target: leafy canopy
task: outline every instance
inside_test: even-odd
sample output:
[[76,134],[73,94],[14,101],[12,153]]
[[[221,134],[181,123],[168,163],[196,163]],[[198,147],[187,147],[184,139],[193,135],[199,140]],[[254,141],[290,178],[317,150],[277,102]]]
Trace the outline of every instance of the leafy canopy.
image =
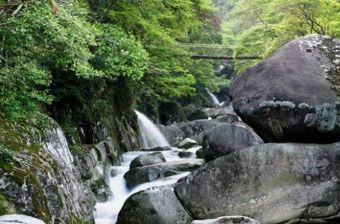
[[[273,53],[274,51],[285,43],[297,37],[315,33],[325,35],[329,35],[333,37],[340,37],[340,2],[336,0],[254,0],[250,1],[244,0],[239,0],[232,10],[228,15],[228,19],[224,25],[224,37],[226,44],[230,44],[234,50],[234,56],[249,55],[253,55],[266,57]],[[242,71],[258,61],[246,62],[237,61],[235,64],[238,71]]]
[[[93,23],[88,20],[89,12],[87,5],[81,1],[68,1],[58,5],[58,13],[54,14],[48,1],[38,1],[27,1],[18,13],[13,16],[12,10],[4,10],[0,16],[0,117],[12,119],[25,118],[40,111],[41,105],[52,103],[53,97],[49,92],[50,87],[53,76],[63,71],[72,73],[79,77],[88,79],[99,77],[115,80],[119,75],[136,80],[141,79],[147,66],[148,58],[144,49],[133,37],[128,35],[114,25]],[[2,8],[11,9],[12,5],[3,3]]]

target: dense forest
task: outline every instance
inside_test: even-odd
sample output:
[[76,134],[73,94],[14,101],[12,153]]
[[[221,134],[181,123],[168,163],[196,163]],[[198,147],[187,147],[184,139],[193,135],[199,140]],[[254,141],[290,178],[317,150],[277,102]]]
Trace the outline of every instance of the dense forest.
[[[43,105],[49,105],[59,97],[51,89],[54,80],[63,75],[73,76],[78,79],[95,80],[99,78],[103,80],[112,81],[119,79],[125,79],[129,84],[129,89],[139,105],[148,104],[156,107],[159,102],[175,101],[183,97],[193,97],[200,88],[207,87],[214,91],[218,90],[219,80],[214,74],[213,68],[214,64],[208,61],[191,61],[189,53],[177,43],[185,42],[221,43],[220,20],[216,14],[217,10],[210,1],[185,1],[91,1],[87,2],[83,1],[1,1],[1,23],[1,117],[8,119],[24,118],[41,111]],[[73,89],[71,93],[66,91],[62,94],[79,94],[83,91],[79,85],[79,89]],[[93,91],[101,92],[102,86],[93,86]]]
[[[51,90],[54,80],[63,75],[73,76],[78,79],[115,81],[122,78],[127,80],[129,89],[134,96],[135,103],[144,108],[148,106],[156,113],[161,102],[197,101],[197,96],[202,96],[205,86],[215,92],[228,83],[215,76],[216,62],[197,60],[190,60],[190,52],[179,43],[206,43],[221,44],[229,46],[234,57],[245,55],[266,57],[289,40],[311,33],[318,33],[336,37],[340,35],[339,14],[340,3],[335,0],[319,1],[281,0],[269,1],[263,0],[245,1],[241,0],[224,1],[216,0],[212,2],[208,0],[192,1],[92,1],[29,1],[0,1],[1,62],[1,118],[6,119],[26,118],[44,110],[45,106],[60,98],[59,94],[82,94],[81,86],[72,93],[65,91],[56,93]],[[259,61],[235,61],[235,71],[242,71]],[[102,83],[91,90],[100,92]]]

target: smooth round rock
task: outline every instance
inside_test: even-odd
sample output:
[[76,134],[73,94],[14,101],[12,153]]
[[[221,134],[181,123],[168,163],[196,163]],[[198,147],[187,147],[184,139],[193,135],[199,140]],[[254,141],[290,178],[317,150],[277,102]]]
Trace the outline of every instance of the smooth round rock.
[[181,204],[178,200],[174,192],[173,188],[169,187],[155,187],[140,192],[133,195],[128,198],[118,216],[117,224],[186,224],[190,223],[192,219],[187,213]]
[[203,141],[203,153],[206,160],[212,160],[229,154],[237,150],[239,150],[255,145],[263,144],[263,141],[255,132],[248,128],[240,125],[234,124],[223,124],[213,129],[204,136]]
[[130,164],[130,169],[134,169],[133,168],[145,166],[152,165],[164,162],[166,161],[162,153],[160,152],[156,152],[152,153],[141,155],[132,160]]

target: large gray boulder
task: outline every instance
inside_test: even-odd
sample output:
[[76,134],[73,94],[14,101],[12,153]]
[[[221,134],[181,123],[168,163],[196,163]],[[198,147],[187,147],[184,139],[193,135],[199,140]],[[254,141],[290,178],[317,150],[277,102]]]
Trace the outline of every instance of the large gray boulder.
[[173,188],[169,187],[157,187],[142,191],[133,195],[128,198],[118,216],[117,224],[186,224],[190,223],[192,219],[187,213],[181,204],[178,200],[174,192]]
[[203,160],[190,160],[186,161],[182,161],[166,162],[147,166],[139,167],[134,168],[128,171],[124,176],[126,182],[129,187],[134,187],[140,184],[153,181],[157,179],[174,175],[184,172],[192,171],[198,168],[203,164]]
[[273,55],[261,63],[251,68],[233,80],[231,86],[231,93],[233,101],[233,107],[242,120],[254,128],[259,135],[265,140],[279,142],[287,141],[292,142],[312,142],[321,143],[334,142],[340,140],[340,118],[339,120],[340,107],[338,95],[340,87],[339,77],[340,71],[340,40],[318,35],[310,35],[292,41],[282,47]]
[[237,150],[243,149],[254,145],[263,144],[263,141],[255,132],[248,128],[235,124],[223,124],[213,129],[204,136],[203,141],[203,153],[206,160],[212,160],[228,154]]
[[166,161],[162,153],[160,152],[152,152],[154,153],[149,153],[142,155],[139,156],[132,160],[130,164],[130,169],[134,169],[133,168],[145,166],[152,165],[164,162]]
[[227,155],[204,165],[186,178],[179,181],[175,187],[176,194],[184,206],[195,219],[203,219],[214,218],[227,215],[242,215],[253,218],[264,224],[276,224],[289,222],[294,223],[331,223],[331,219],[340,218],[340,142],[331,145],[301,144],[266,144],[254,146]]
[[224,216],[226,217],[221,217],[216,219],[198,220],[193,221],[191,224],[261,224],[258,221],[247,217],[241,216]]

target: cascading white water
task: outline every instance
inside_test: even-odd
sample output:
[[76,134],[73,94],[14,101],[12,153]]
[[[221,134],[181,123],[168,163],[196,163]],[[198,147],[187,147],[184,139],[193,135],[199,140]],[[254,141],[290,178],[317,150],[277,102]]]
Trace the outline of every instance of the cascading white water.
[[[94,214],[96,224],[115,224],[117,221],[118,215],[125,202],[129,196],[137,192],[147,189],[151,187],[174,184],[181,178],[187,176],[191,172],[184,172],[177,175],[159,179],[151,182],[139,185],[132,189],[127,188],[126,182],[124,178],[124,174],[129,171],[130,164],[133,159],[140,155],[153,152],[139,151],[135,151],[122,154],[122,158],[121,165],[111,167],[111,172],[107,172],[113,174],[109,179],[111,198],[106,202],[96,204]],[[146,116],[139,112],[135,111],[138,117],[138,122],[143,142],[145,148],[161,146],[168,146],[169,144],[162,133],[158,129]],[[189,158],[180,158],[176,149],[164,151],[162,153],[166,160],[166,162],[195,160],[196,156]],[[198,148],[193,148],[192,152],[194,156]]]
[[161,132],[150,119],[148,119],[145,115],[140,112],[135,110],[135,112],[137,115],[138,119],[138,123],[144,148],[152,148],[160,146],[169,146],[169,143]]
[[210,92],[208,88],[206,88],[207,93],[208,93],[213,104],[216,106],[222,104],[220,102],[214,94]]
[[[179,179],[188,175],[191,172],[185,172],[180,174],[150,182],[142,184],[132,189],[128,189],[124,178],[124,174],[128,171],[131,161],[138,156],[149,152],[136,151],[134,152],[128,152],[123,154],[122,159],[121,166],[113,166],[110,173],[114,173],[116,175],[109,178],[111,197],[109,201],[102,203],[97,203],[95,206],[95,210],[94,215],[96,224],[112,224],[116,223],[118,216],[119,212],[123,206],[127,198],[131,195],[135,193],[152,187],[173,184]],[[174,150],[162,152],[166,160],[166,161],[170,161],[183,160],[174,154]],[[185,159],[186,161],[189,159]]]

